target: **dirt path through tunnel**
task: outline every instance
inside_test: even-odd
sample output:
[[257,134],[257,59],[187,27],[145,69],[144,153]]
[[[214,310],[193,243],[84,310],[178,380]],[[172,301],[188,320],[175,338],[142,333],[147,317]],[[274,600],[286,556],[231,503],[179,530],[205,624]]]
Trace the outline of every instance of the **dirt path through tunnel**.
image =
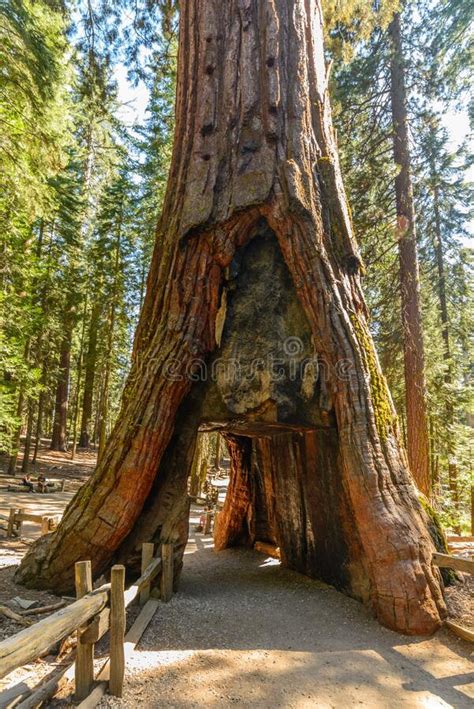
[[[198,708],[205,707],[282,707],[296,709],[319,707],[469,707],[474,699],[474,678],[469,646],[441,631],[434,639],[406,638],[383,628],[371,618],[364,607],[330,587],[280,567],[278,562],[253,551],[237,549],[214,553],[211,537],[193,533],[186,553],[184,569],[179,591],[168,605],[160,607],[127,666],[125,691],[123,700],[105,699],[101,706]],[[195,526],[198,517],[191,517],[191,529]]]

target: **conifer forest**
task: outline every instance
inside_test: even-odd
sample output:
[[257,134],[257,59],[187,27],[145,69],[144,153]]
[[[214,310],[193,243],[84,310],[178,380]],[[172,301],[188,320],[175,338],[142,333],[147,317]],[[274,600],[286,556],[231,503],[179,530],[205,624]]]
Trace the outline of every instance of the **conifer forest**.
[[473,250],[473,92],[474,6],[472,0],[0,0],[0,707],[96,706],[289,708],[472,706],[474,529]]
[[[98,1],[2,0],[0,8],[1,122],[0,156],[1,288],[0,446],[10,470],[34,471],[39,442],[45,438],[53,450],[68,451],[73,459],[79,448],[92,448],[99,457],[119,412],[124,384],[129,370],[134,333],[146,290],[146,280],[167,181],[175,125],[174,112],[179,10],[173,0]],[[465,0],[405,1],[325,0],[325,60],[340,161],[362,264],[362,285],[370,316],[369,325],[398,416],[401,436],[419,488],[428,495],[447,529],[471,533],[473,500],[472,441],[472,251],[470,243],[472,154],[469,150],[472,64],[472,6]],[[396,219],[409,199],[409,225]],[[400,237],[400,228],[409,230],[408,247]]]

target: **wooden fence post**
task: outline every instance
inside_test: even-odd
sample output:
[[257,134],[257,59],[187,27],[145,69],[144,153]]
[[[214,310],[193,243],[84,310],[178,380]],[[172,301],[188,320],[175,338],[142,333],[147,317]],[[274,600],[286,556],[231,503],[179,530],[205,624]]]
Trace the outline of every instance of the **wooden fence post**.
[[171,598],[173,593],[174,559],[173,560],[174,552],[174,544],[162,544],[161,547],[162,569],[160,584],[160,597],[163,602],[168,602]]
[[[153,559],[154,551],[154,543],[143,543],[142,546],[141,569],[141,574],[143,575],[146,569]],[[150,595],[151,582],[144,585],[140,593],[140,600],[139,598],[140,605],[144,605],[149,599]]]
[[8,525],[7,530],[7,537],[9,538],[13,537],[14,532],[15,522],[16,509],[14,508],[10,508],[9,513]]
[[113,696],[122,697],[123,686],[125,667],[124,642],[125,628],[125,601],[124,597],[125,575],[125,567],[122,565],[114,565],[111,570],[111,604],[110,627],[110,670],[109,691]]
[[[94,669],[93,665],[94,653],[94,644],[81,644],[80,639],[84,628],[79,628],[77,632],[77,651],[75,667],[75,696],[76,700],[81,701],[87,697],[90,692],[94,677]],[[76,595],[78,599],[92,591],[92,584],[91,561],[82,561],[75,564],[75,577]]]
[[[18,534],[19,538],[21,538],[23,531],[23,522],[21,519],[18,524]],[[21,508],[18,510],[18,514],[20,515],[24,514],[24,510],[25,509]]]
[[204,526],[204,532],[202,532],[206,535],[210,534],[211,530],[212,516],[212,511],[209,509],[206,513],[205,525]]

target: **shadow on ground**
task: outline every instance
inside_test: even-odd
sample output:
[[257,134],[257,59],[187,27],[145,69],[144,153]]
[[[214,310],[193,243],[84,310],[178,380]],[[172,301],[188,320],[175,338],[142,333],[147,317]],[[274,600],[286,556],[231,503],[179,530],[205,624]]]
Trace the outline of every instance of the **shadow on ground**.
[[[471,707],[474,695],[474,677],[467,644],[442,632],[432,638],[405,638],[381,627],[362,605],[326,585],[280,567],[276,561],[249,550],[237,549],[214,553],[211,538],[193,534],[188,547],[179,591],[168,605],[160,607],[130,662],[125,694],[120,706],[173,707],[184,709],[195,707],[349,707],[354,705],[376,707]],[[106,705],[115,705],[118,701],[109,698]]]

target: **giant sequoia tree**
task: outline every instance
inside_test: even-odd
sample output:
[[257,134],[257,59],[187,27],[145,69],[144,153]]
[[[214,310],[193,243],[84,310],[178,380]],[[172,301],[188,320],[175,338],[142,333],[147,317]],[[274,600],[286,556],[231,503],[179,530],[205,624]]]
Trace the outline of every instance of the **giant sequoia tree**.
[[361,264],[342,184],[328,101],[320,0],[183,0],[181,7],[176,129],[171,171],[121,413],[94,475],[70,503],[58,531],[39,540],[24,559],[17,576],[25,584],[63,590],[72,586],[74,561],[91,557],[95,576],[119,559],[133,565],[143,541],[172,541],[180,551],[186,543],[189,505],[186,486],[198,430],[220,430],[227,436],[232,458],[231,492],[216,532],[218,546],[251,541],[257,535],[277,539],[286,565],[325,579],[370,604],[382,624],[407,633],[426,633],[438,628],[444,607],[438,572],[431,565],[432,542],[400,442],[395,413],[371,340],[360,282]]

